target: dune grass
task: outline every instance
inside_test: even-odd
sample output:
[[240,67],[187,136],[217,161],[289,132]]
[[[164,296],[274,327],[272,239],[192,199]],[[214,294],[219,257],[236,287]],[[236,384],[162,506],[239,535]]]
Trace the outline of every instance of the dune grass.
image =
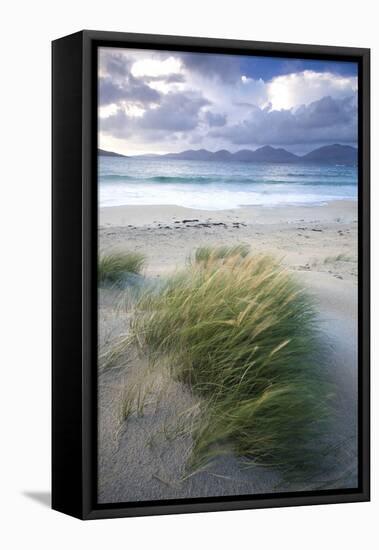
[[319,459],[317,438],[323,434],[330,412],[331,389],[326,382],[320,366],[319,347],[315,310],[310,299],[292,276],[270,257],[243,254],[201,248],[195,256],[195,261],[171,278],[159,292],[145,294],[138,302],[134,319],[131,324],[131,341],[149,360],[152,367],[162,361],[169,365],[173,376],[189,386],[194,394],[201,397],[202,407],[201,420],[193,428],[193,449],[189,467],[195,469],[203,467],[216,457],[231,452],[246,460],[247,465],[260,464],[274,466],[289,472],[317,465]]
[[239,256],[242,258],[246,257],[250,251],[250,246],[246,244],[238,244],[236,245],[230,245],[232,246],[222,245],[217,247],[203,246],[197,248],[194,255],[194,259],[195,263],[206,263],[210,261],[217,260],[222,260],[234,256]]
[[114,252],[100,255],[98,263],[98,280],[100,284],[116,284],[122,281],[128,273],[136,275],[141,273],[143,267],[145,262],[145,258],[143,254],[136,252]]

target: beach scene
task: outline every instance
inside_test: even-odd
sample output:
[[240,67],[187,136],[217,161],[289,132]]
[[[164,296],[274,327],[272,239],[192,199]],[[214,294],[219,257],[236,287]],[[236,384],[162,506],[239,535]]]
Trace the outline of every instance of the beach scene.
[[357,70],[355,63],[184,52],[101,48],[99,54],[98,220],[98,502],[113,503],[291,493],[357,488],[357,393],[358,371],[357,344],[358,213]]

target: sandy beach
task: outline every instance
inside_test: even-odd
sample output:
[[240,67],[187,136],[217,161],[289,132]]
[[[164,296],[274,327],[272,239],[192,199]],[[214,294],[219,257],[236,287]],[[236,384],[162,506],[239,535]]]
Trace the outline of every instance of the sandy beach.
[[[351,404],[356,402],[357,380],[356,320],[357,314],[357,202],[341,200],[318,206],[244,207],[239,209],[207,211],[173,206],[124,206],[99,208],[99,244],[101,252],[118,251],[142,251],[147,259],[144,275],[152,279],[159,279],[183,266],[198,246],[207,245],[247,243],[253,252],[274,254],[294,274],[316,299],[318,306],[320,326],[331,350],[327,372],[339,389],[337,423],[336,429],[346,443],[335,455],[336,463],[327,479],[318,478],[298,485],[298,489],[318,488],[325,486],[352,487],[356,482],[356,410]],[[145,365],[130,357],[126,367],[102,372],[99,377],[99,497],[101,502],[131,501],[236,494],[254,494],[289,490],[279,473],[266,468],[243,469],[233,455],[219,459],[208,471],[198,473],[185,480],[180,476],[192,442],[185,437],[173,439],[151,436],[162,433],[184,408],[196,407],[196,401],[181,384],[167,379],[164,371],[153,392],[163,392],[163,398],[147,407],[142,418],[132,417],[122,426],[119,421],[119,403],[122,392],[144,373]],[[119,291],[102,289],[100,293],[100,344],[105,346],[125,330],[128,321],[126,312],[119,306]]]
[[356,281],[357,231],[357,212],[356,203],[352,201],[336,201],[327,205],[317,206],[247,207],[232,210],[218,211],[195,210],[174,206],[126,206],[101,208],[99,218],[100,250],[134,250],[141,251],[148,256],[147,275],[159,275],[182,265],[195,248],[202,245],[245,243],[249,244],[254,252],[266,252],[280,257],[285,265],[296,271],[322,273],[341,280]]

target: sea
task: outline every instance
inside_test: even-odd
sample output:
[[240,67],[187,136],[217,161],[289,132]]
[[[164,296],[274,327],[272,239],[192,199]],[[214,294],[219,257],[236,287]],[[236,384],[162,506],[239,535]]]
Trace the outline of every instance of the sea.
[[209,210],[222,210],[251,205],[269,206],[294,205],[318,205],[338,200],[357,200],[357,167],[341,165],[303,164],[279,164],[240,162],[194,161],[159,159],[145,159],[99,156],[98,160],[99,188],[99,207],[126,205],[176,205],[189,208]]

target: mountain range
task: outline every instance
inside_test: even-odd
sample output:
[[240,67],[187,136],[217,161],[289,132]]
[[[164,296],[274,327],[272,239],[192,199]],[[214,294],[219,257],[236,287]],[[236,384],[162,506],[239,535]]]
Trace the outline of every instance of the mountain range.
[[129,158],[125,155],[109,151],[107,151],[102,149],[98,149],[98,156],[103,156],[116,157],[120,157]]
[[[302,156],[294,154],[282,148],[276,148],[269,146],[264,146],[254,151],[247,149],[241,150],[234,153],[224,149],[214,152],[209,151],[205,149],[193,150],[188,150],[177,153],[171,153],[160,155],[154,154],[133,156],[127,158],[150,159],[188,160],[205,161],[219,161],[226,162],[230,161],[280,163],[292,163],[303,162],[354,165],[357,165],[357,149],[347,145],[334,144],[318,148]],[[113,156],[126,157],[123,155],[99,149],[98,154],[104,156]]]

